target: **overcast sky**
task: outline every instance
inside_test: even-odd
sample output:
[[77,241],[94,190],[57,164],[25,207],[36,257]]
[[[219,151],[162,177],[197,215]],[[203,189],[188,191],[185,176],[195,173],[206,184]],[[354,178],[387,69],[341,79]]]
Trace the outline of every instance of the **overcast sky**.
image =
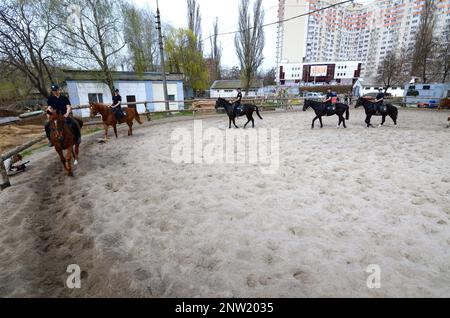
[[[203,38],[209,37],[212,32],[214,19],[218,16],[219,22],[219,33],[233,31],[237,31],[238,13],[238,5],[240,0],[198,0],[201,14]],[[170,24],[175,27],[187,27],[187,0],[159,0],[159,4],[162,21]],[[265,42],[264,55],[265,59],[263,65],[263,69],[268,69],[276,65],[276,36],[277,26],[273,25],[265,28]],[[223,50],[222,65],[230,67],[239,65],[234,46],[234,35],[224,35],[219,38]],[[265,23],[268,23],[277,21],[277,12],[279,0],[263,0],[263,4],[265,11]],[[130,0],[140,7],[149,7],[152,11],[156,12],[156,0]],[[209,40],[204,42],[205,48],[205,54],[209,54],[210,50]],[[362,2],[366,3],[373,0],[361,0],[355,2]]]

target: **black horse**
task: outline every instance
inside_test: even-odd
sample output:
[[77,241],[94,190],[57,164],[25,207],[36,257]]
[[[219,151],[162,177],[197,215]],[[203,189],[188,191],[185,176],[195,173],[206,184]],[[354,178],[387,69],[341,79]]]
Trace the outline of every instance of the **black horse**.
[[254,124],[253,113],[255,110],[259,118],[263,119],[260,114],[257,106],[252,104],[242,104],[238,107],[234,107],[234,104],[229,103],[228,101],[222,98],[218,98],[216,102],[215,109],[223,107],[225,110],[229,118],[229,128],[231,128],[231,121],[237,129],[238,127],[235,122],[235,118],[241,116],[246,115],[248,120],[244,127],[244,129],[251,120],[252,125],[253,129],[255,126]]
[[[304,104],[303,111],[306,111],[310,107],[315,111],[316,117],[313,119],[311,128],[314,128],[314,123],[318,118],[323,129],[322,116],[328,116],[337,115],[339,118],[338,129],[342,122],[345,129],[346,127],[347,129],[345,121],[346,120],[349,120],[349,106],[345,104],[341,103],[336,103],[334,108],[329,109],[325,103],[317,101],[307,99]],[[343,116],[345,112],[346,116],[344,120]]]
[[391,117],[396,127],[397,125],[398,112],[398,108],[389,103],[387,103],[380,107],[380,109],[377,113],[377,111],[375,103],[368,99],[361,97],[357,101],[355,108],[362,106],[365,108],[366,118],[365,122],[368,128],[374,126],[370,122],[372,116],[382,116],[382,121],[380,126],[383,126],[385,122],[387,116]]

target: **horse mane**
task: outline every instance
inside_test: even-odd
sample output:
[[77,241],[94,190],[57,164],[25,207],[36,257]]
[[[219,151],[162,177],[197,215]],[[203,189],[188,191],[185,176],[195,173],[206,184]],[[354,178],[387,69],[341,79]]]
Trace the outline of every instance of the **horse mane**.
[[312,104],[315,105],[319,106],[319,105],[323,104],[323,102],[310,99],[305,99],[305,103],[307,102]]
[[220,97],[219,97],[217,101],[222,103],[226,103],[226,104],[230,105],[232,104],[225,99]]
[[103,103],[93,102],[88,103],[92,106],[94,106],[104,108],[109,107],[105,104]]

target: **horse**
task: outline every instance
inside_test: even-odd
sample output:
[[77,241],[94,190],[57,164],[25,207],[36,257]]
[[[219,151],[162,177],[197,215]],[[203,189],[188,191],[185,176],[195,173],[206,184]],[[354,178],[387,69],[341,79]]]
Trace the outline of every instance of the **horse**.
[[[338,129],[342,122],[345,129],[346,125],[345,120],[348,120],[350,115],[349,112],[349,106],[345,104],[341,103],[336,103],[334,109],[328,111],[325,103],[317,101],[306,99],[304,104],[303,111],[306,111],[310,107],[315,111],[316,117],[313,119],[311,128],[313,129],[315,122],[318,118],[323,129],[322,116],[330,116],[337,115],[339,118],[339,122],[337,127]],[[345,119],[343,116],[344,112],[346,115]]]
[[263,119],[260,114],[257,106],[252,104],[242,104],[238,107],[234,107],[234,104],[229,103],[228,101],[222,98],[218,98],[215,105],[215,109],[223,107],[225,110],[229,118],[229,129],[231,129],[231,122],[233,122],[235,128],[239,128],[235,122],[235,118],[241,116],[246,115],[248,120],[244,127],[244,129],[251,120],[253,129],[255,126],[253,116],[253,112],[256,111],[257,115],[261,120]]
[[382,121],[379,127],[383,126],[388,115],[391,118],[397,127],[398,108],[387,102],[378,114],[376,110],[375,103],[366,98],[360,97],[357,101],[355,108],[358,108],[359,106],[363,106],[366,114],[366,118],[365,122],[368,128],[374,126],[370,122],[372,116],[382,116]]
[[[117,129],[117,120],[112,110],[108,105],[99,103],[92,102],[88,105],[90,105],[90,114],[91,118],[95,117],[96,115],[100,113],[103,123],[105,132],[104,135],[104,139],[107,140],[108,138],[108,132],[109,126],[112,126],[115,134],[115,137],[118,138]],[[135,108],[121,108],[127,114],[119,120],[119,124],[125,123],[129,126],[128,132],[128,136],[132,136],[133,132],[132,128],[134,118],[139,124],[143,124],[140,119],[140,116]]]
[[[55,111],[46,111],[49,116],[50,126],[50,138],[55,150],[58,154],[66,172],[67,172],[68,176],[73,176],[73,173],[71,161],[72,161],[72,155],[74,159],[74,166],[78,165],[79,146],[72,130],[66,122],[66,118],[62,115],[58,115]],[[82,121],[78,119],[73,119],[79,123],[80,129],[82,126]],[[64,149],[67,152],[65,157],[63,153]]]

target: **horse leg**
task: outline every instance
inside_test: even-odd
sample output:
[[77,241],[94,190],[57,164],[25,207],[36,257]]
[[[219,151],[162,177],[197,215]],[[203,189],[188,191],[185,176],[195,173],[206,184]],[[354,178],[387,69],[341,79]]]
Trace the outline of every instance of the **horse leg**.
[[129,122],[128,125],[129,127],[128,136],[132,136],[133,132],[132,131],[133,122]]
[[337,128],[340,128],[341,123],[343,119],[341,115],[338,115],[339,120]]
[[370,126],[370,116],[368,115],[366,115],[366,118],[365,123],[367,124],[367,128],[371,127]]
[[393,114],[389,114],[390,117],[393,121],[395,126],[397,126],[397,122],[395,116]]
[[346,119],[342,116],[343,127],[346,128],[347,128],[346,123]]
[[384,125],[386,119],[386,115],[382,115],[382,121],[380,125],[378,126],[381,127]]
[[229,129],[231,129],[231,117],[229,117]]
[[67,171],[66,162],[66,160],[63,154],[63,150],[62,149],[58,149],[60,150],[57,150],[57,152],[60,158],[60,160],[63,165],[65,171]]
[[71,168],[71,163],[73,147],[72,145],[71,147],[67,149],[66,154],[66,160],[67,170],[68,176],[73,176],[72,167]]
[[251,116],[252,124],[252,128],[255,128],[254,118],[252,117]]
[[236,125],[235,121],[235,118],[233,118],[233,123],[235,127],[236,128],[240,128]]
[[104,136],[105,142],[108,138],[108,125],[104,123],[104,132],[105,130]]
[[252,119],[251,116],[247,115],[247,118],[248,120],[244,126],[244,130],[245,129],[247,125],[251,120]]
[[78,161],[79,149],[79,145],[77,144],[75,145],[74,146],[74,150],[72,152],[74,159],[74,166],[78,165]]
[[319,119],[321,126],[322,129],[323,127],[322,118],[320,115]]
[[113,124],[113,129],[115,134],[116,140],[118,138],[117,129],[117,128],[116,124]]
[[313,119],[311,129],[314,129],[314,124],[315,122],[318,118],[318,116],[317,116]]

